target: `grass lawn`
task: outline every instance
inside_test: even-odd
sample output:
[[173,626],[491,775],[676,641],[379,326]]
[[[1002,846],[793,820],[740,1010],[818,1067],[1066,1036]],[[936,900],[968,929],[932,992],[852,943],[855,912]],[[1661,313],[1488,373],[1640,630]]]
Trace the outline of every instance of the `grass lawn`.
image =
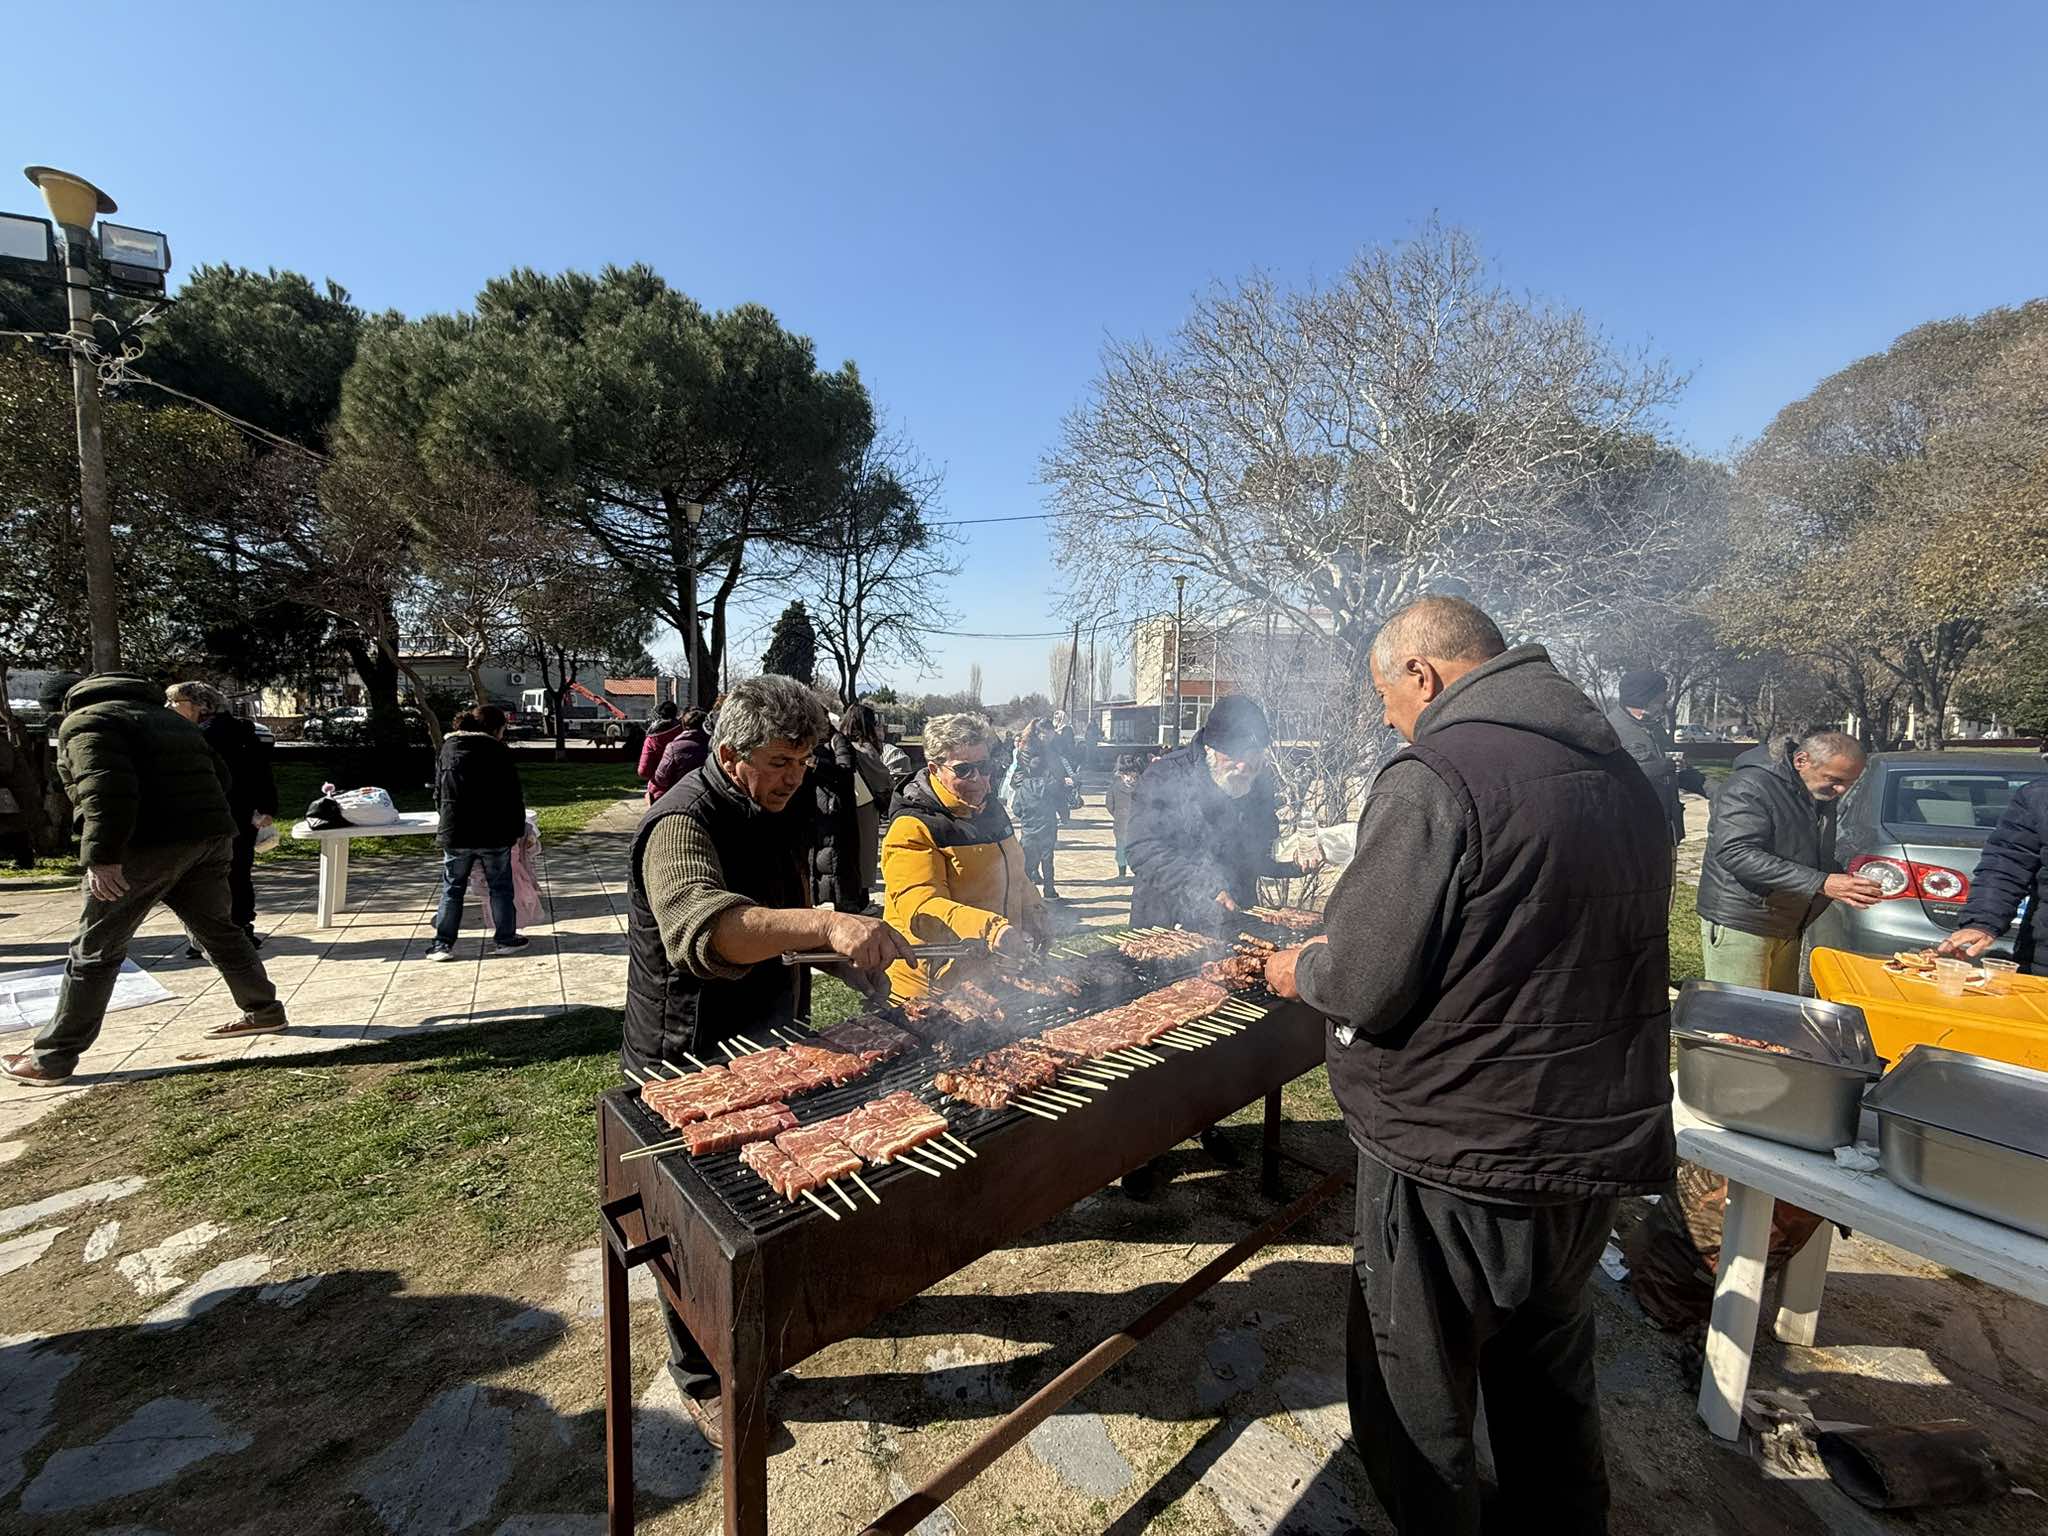
[[[630,764],[623,762],[531,762],[522,758],[518,766],[528,808],[535,811],[544,844],[581,830],[591,819],[622,797],[643,789]],[[273,760],[283,829],[302,817],[332,769],[295,763],[282,754]],[[351,845],[351,862],[398,857],[416,858],[433,851],[432,837],[360,838]],[[41,859],[27,871],[0,865],[0,878],[42,879],[75,877],[81,871],[69,855]],[[274,849],[258,855],[258,862],[317,859],[318,842],[284,835]],[[392,790],[394,801],[402,811],[432,810],[432,790],[424,787]]]
[[1670,948],[1671,985],[1676,986],[1689,979],[1703,979],[1703,969],[1696,901],[1696,885],[1691,882],[1683,882],[1676,888],[1670,921]]

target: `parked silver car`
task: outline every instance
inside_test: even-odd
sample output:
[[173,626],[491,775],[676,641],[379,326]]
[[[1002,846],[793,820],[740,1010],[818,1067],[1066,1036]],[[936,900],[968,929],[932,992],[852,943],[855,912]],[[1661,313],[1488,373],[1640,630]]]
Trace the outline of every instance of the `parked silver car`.
[[[1873,880],[1886,890],[1886,898],[1863,911],[1831,902],[1809,932],[1810,944],[1871,955],[1934,945],[1957,927],[1984,844],[2014,793],[2024,785],[2048,777],[2048,761],[2024,752],[1873,753],[1864,776],[1842,801],[1836,854],[1848,871]],[[2010,957],[2018,922],[1995,944],[1992,953]]]

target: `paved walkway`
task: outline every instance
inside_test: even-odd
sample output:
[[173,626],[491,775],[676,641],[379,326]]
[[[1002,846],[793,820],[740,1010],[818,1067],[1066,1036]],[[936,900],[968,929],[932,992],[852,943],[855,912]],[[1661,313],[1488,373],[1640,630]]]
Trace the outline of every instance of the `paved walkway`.
[[[0,1138],[10,1137],[71,1095],[96,1085],[226,1059],[291,1055],[487,1019],[542,1016],[585,1004],[618,1006],[623,994],[626,948],[624,866],[641,805],[636,797],[600,814],[583,832],[541,849],[538,872],[548,920],[528,931],[533,945],[518,953],[490,954],[479,904],[470,902],[456,962],[427,962],[440,868],[431,855],[359,859],[350,872],[349,909],[332,931],[315,928],[316,865],[310,859],[259,863],[256,878],[264,963],[290,1013],[289,1032],[241,1041],[208,1041],[204,1031],[238,1015],[217,971],[205,959],[187,959],[184,932],[166,908],[155,912],[130,949],[131,958],[172,993],[174,1000],[110,1013],[102,1034],[69,1086],[42,1090],[0,1081]],[[77,887],[0,881],[0,970],[62,961],[79,915]],[[17,1050],[29,1036],[0,1034],[0,1047]]]

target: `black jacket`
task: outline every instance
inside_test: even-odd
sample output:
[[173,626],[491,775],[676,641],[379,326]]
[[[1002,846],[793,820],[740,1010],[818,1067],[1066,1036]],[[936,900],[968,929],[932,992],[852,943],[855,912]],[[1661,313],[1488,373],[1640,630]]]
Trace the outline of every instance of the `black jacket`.
[[1745,933],[1772,938],[1792,938],[1802,934],[1827,904],[1822,891],[1827,875],[1840,871],[1835,856],[1837,804],[1817,802],[1804,786],[1790,762],[1791,744],[1788,740],[1775,757],[1767,744],[1742,753],[1713,803],[1708,844],[1698,885],[1697,908],[1700,919]]
[[1156,758],[1141,775],[1125,843],[1134,878],[1132,920],[1137,927],[1178,925],[1203,932],[1221,932],[1232,919],[1214,898],[1226,891],[1241,909],[1256,902],[1258,880],[1298,874],[1297,866],[1277,862],[1271,853],[1279,832],[1272,772],[1262,772],[1245,798],[1232,800],[1216,787],[1211,776],[1201,740]]
[[1378,774],[1359,825],[1357,852],[1336,885],[1326,911],[1327,944],[1305,949],[1296,974],[1302,997],[1332,1019],[1327,1055],[1332,1088],[1354,1140],[1380,1163],[1419,1180],[1478,1198],[1529,1204],[1657,1190],[1675,1168],[1668,1072],[1668,909],[1672,864],[1663,807],[1595,705],[1533,645],[1514,648],[1460,678],[1419,717],[1415,741]]
[[442,848],[507,848],[518,842],[525,828],[523,793],[512,752],[502,741],[482,732],[454,732],[445,737],[437,770],[436,799],[440,817],[438,840]]
[[1669,824],[1674,845],[1684,839],[1685,827],[1680,791],[1703,792],[1704,778],[1696,769],[1674,767],[1669,754],[1675,749],[1659,715],[1639,719],[1619,704],[1608,709],[1605,716],[1623,747],[1638,764],[1657,792]]
[[851,740],[837,730],[815,748],[804,793],[811,795],[815,810],[812,861],[814,902],[844,912],[863,912],[869,901],[866,870],[862,869],[855,781],[860,769]]
[[229,770],[228,796],[238,829],[249,827],[252,815],[259,813],[275,817],[278,810],[278,795],[272,770],[270,747],[259,737],[250,721],[232,715],[213,714],[198,724],[207,741]]
[[58,730],[56,766],[71,802],[80,842],[79,863],[90,866],[122,863],[128,847],[179,844],[233,835],[238,829],[227,795],[227,769],[197,726],[165,707],[161,687],[137,674],[103,672],[76,683],[64,698],[66,713]]
[[2026,969],[2038,975],[2048,963],[2048,780],[2023,785],[2008,803],[1996,828],[1987,840],[1971,880],[1971,894],[1960,917],[1959,926],[1983,928],[2001,940],[2024,902],[2028,905],[2029,921],[2014,942],[2014,958]]

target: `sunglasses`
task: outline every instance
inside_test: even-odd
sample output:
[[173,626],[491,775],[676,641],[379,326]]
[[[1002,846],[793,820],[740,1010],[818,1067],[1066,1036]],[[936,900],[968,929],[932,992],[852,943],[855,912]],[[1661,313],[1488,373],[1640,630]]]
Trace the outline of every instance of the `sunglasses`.
[[941,766],[951,776],[962,779],[985,778],[990,776],[990,767],[985,761],[974,763],[949,763]]

